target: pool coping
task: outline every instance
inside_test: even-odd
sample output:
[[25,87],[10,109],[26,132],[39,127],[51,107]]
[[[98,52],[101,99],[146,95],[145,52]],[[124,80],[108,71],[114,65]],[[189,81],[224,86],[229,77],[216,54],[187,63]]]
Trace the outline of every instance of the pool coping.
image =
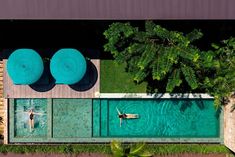
[[147,99],[151,98],[158,99],[214,99],[214,97],[208,94],[202,93],[168,93],[157,93],[153,94],[143,93],[102,93],[96,92],[95,94],[95,98],[140,98]]
[[47,122],[48,125],[47,130],[47,135],[43,137],[23,138],[14,136],[14,99],[10,99],[9,103],[10,115],[10,122],[11,120],[10,126],[10,130],[9,143],[13,144],[14,143],[52,143],[50,144],[57,143],[105,143],[109,142],[113,140],[117,140],[123,142],[136,142],[157,143],[218,143],[222,144],[224,139],[223,134],[223,118],[224,114],[222,109],[221,111],[220,118],[220,136],[218,137],[193,138],[190,137],[188,138],[178,137],[180,138],[162,137],[163,138],[155,137],[147,138],[137,137],[121,138],[123,137],[116,138],[118,137],[94,137],[84,138],[86,137],[80,138],[63,138],[65,137],[57,138],[53,138],[51,128],[52,130],[52,119],[51,121],[52,115],[49,114],[52,112],[52,99],[47,99],[48,103],[47,107],[48,111]]

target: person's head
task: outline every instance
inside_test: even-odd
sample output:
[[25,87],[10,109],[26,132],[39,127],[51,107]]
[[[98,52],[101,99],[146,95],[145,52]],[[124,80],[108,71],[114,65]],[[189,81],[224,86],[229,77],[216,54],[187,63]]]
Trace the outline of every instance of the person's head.
[[33,111],[33,109],[31,109],[30,108],[29,113],[32,113]]

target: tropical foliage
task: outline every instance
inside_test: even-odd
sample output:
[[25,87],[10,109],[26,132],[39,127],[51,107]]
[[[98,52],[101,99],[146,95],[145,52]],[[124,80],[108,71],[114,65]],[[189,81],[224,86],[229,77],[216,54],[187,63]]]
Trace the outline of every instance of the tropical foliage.
[[150,157],[153,155],[148,152],[149,151],[144,150],[145,144],[143,143],[138,143],[130,145],[123,146],[119,141],[115,141],[115,140],[111,142],[111,150],[114,156],[115,157]]
[[[206,52],[205,51],[203,57],[204,73],[207,73],[204,78],[203,87],[206,88],[207,92],[208,92],[215,96],[215,103],[217,106],[217,108],[220,103],[225,104],[228,102],[228,98],[231,94],[231,93],[235,91],[235,38],[230,38],[230,39],[222,41],[219,45],[215,44],[212,44],[213,49]],[[207,70],[207,72],[204,71]]]
[[225,40],[220,44],[212,44],[212,49],[205,51],[199,49],[194,43],[195,41],[200,39],[203,35],[201,31],[196,29],[189,33],[185,33],[174,31],[170,31],[150,21],[146,21],[145,26],[145,30],[141,30],[137,27],[133,27],[128,23],[113,23],[104,33],[105,37],[108,41],[104,46],[104,50],[112,53],[115,59],[119,63],[124,63],[126,71],[131,73],[134,81],[138,84],[144,82],[148,82],[147,91],[148,92],[208,92],[215,97],[215,104],[218,106],[228,97],[235,88],[235,69],[234,65],[235,61],[235,38],[232,38]]

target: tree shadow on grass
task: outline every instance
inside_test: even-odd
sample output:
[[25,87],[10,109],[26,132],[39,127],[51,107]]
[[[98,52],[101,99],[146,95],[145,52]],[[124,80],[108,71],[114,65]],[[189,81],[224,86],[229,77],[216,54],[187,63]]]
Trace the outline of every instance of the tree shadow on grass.
[[85,74],[81,81],[80,81],[77,83],[72,85],[68,85],[71,86],[69,87],[76,91],[86,91],[90,89],[94,86],[97,81],[98,77],[98,72],[96,67],[91,61],[87,61],[87,69]]

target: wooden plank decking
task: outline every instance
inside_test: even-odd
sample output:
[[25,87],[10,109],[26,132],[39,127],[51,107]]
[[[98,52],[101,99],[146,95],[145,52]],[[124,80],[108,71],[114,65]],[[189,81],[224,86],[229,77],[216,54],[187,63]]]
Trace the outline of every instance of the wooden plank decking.
[[[14,85],[8,74],[5,67],[3,70],[4,70],[3,76],[4,78],[4,98],[94,98],[96,94],[100,92],[100,77],[99,79],[100,73],[100,60],[96,59],[92,59],[91,61],[96,68],[98,77],[97,76],[97,80],[95,83],[90,89],[83,91],[78,91],[73,89],[67,85],[55,85],[51,90],[44,92],[40,92],[36,91],[29,86],[27,85]],[[3,60],[3,64],[6,65],[7,60]],[[91,77],[95,77],[92,74],[91,75]]]
[[235,98],[231,98],[230,101],[230,103],[224,107],[224,144],[230,149],[234,152],[235,152],[235,110],[232,109],[232,108],[235,103]]
[[[0,134],[1,136],[4,135],[4,131],[5,127],[4,128],[6,119],[5,116],[5,111],[6,111],[4,107],[4,103],[3,92],[3,66],[4,66],[2,61],[0,61],[0,119],[1,117],[0,122]],[[1,143],[3,143],[3,142],[1,139]]]

